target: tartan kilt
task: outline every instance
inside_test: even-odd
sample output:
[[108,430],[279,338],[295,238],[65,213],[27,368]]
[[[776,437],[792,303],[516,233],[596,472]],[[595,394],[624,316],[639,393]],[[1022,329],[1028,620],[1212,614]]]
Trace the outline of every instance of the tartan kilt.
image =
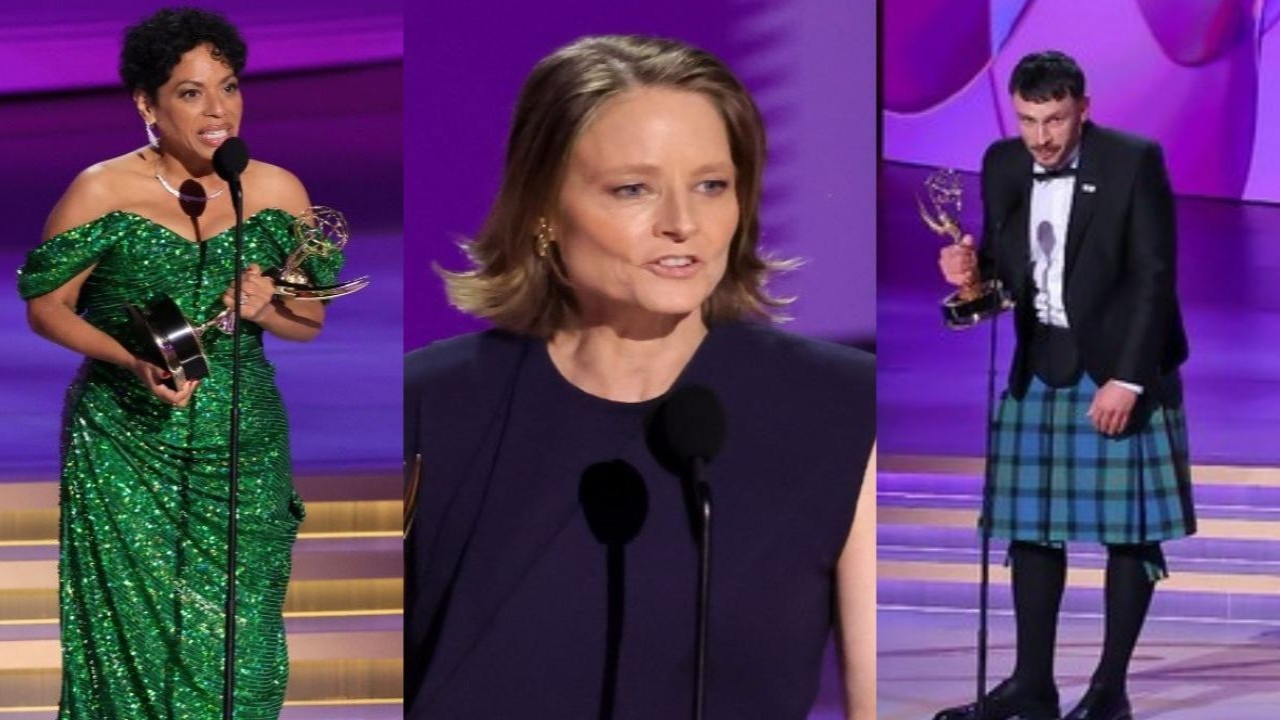
[[993,476],[988,491],[992,537],[1050,544],[1076,540],[1116,544],[1152,543],[1194,534],[1195,526],[1184,409],[1156,406],[1144,427],[1117,438],[1100,435],[1086,415],[1098,386],[1086,375],[1072,387],[1052,388],[1034,376],[1025,397],[1019,400],[1005,392],[991,425],[991,455],[988,470]]

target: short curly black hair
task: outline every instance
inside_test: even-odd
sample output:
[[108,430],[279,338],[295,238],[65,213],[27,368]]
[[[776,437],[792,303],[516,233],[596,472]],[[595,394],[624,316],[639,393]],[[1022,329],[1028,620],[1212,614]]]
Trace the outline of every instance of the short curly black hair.
[[158,11],[125,31],[120,63],[120,75],[127,89],[132,93],[142,89],[154,101],[158,89],[167,82],[183,55],[199,45],[208,44],[212,46],[214,57],[224,61],[238,76],[243,70],[247,57],[247,47],[237,29],[219,13],[193,8],[166,8]]

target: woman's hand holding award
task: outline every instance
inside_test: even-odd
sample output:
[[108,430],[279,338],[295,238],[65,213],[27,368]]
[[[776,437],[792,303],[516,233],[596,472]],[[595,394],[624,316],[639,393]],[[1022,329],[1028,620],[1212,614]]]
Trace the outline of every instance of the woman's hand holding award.
[[[143,357],[171,374],[168,384],[175,389],[187,381],[209,376],[209,366],[201,338],[214,327],[229,335],[235,332],[236,316],[229,309],[198,325],[192,325],[172,298],[164,294],[143,307],[125,305],[132,321],[137,345],[143,348]],[[301,266],[310,257],[324,257],[341,250],[350,239],[350,231],[344,216],[332,208],[318,206],[309,208],[296,218],[290,232],[299,243],[280,268],[273,268],[262,273],[275,281],[274,295],[295,300],[325,300],[348,295],[366,287],[371,280],[366,276],[332,285],[314,285]]]

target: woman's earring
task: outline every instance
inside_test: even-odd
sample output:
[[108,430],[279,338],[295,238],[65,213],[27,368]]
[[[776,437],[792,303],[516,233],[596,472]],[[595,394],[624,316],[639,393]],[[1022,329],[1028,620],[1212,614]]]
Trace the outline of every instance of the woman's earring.
[[154,123],[148,123],[144,121],[146,134],[149,146],[155,149],[159,150],[159,139],[157,125]]
[[535,251],[538,257],[543,258],[549,257],[551,250],[551,244],[555,241],[554,232],[545,217],[541,217],[538,221],[538,225],[535,243]]

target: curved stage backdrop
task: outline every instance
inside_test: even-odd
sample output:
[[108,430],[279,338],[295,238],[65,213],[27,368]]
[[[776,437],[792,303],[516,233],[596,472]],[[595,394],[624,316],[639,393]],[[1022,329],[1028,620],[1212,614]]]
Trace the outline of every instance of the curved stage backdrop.
[[1054,48],[1075,56],[1086,72],[1094,120],[1159,140],[1165,148],[1176,193],[1280,203],[1280,125],[1273,121],[1280,109],[1280,3],[1275,0],[1199,0],[1192,2],[1157,0],[922,0],[884,2],[884,156],[890,160],[977,170],[983,148],[995,137],[1016,133],[1006,83],[1016,60],[1031,51]]

